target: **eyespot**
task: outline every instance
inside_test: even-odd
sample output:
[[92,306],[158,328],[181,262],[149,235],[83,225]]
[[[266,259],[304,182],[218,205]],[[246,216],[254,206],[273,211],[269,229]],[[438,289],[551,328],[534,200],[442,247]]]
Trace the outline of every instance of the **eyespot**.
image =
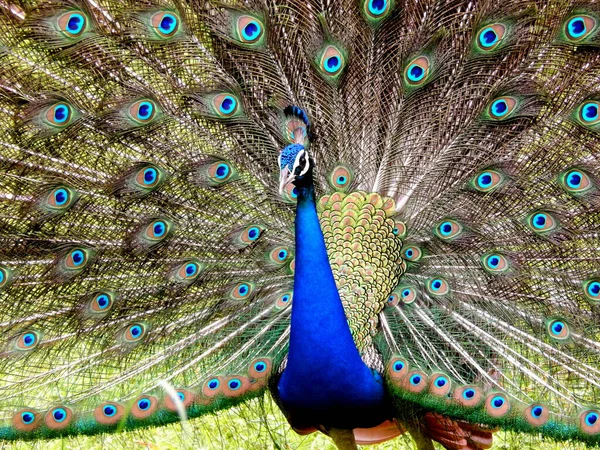
[[217,94],[213,99],[213,104],[216,110],[218,115],[222,117],[231,117],[237,112],[239,103],[237,99],[234,95],[230,94]]
[[565,34],[567,38],[572,41],[580,41],[588,37],[591,33],[595,31],[597,25],[596,20],[592,17],[585,15],[577,15],[568,19],[565,25]]
[[268,377],[271,372],[272,366],[272,361],[268,358],[259,358],[252,361],[249,366],[248,373],[252,379],[262,379]]
[[506,27],[502,24],[497,23],[488,25],[481,29],[477,35],[476,41],[479,48],[485,51],[490,51],[496,48],[502,41],[506,31]]
[[[180,400],[184,408],[187,408],[193,404],[195,396],[194,393],[186,389],[177,389],[176,391],[178,399]],[[167,410],[174,412],[178,412],[177,405],[171,396],[167,395],[164,399],[164,405]]]
[[156,104],[153,100],[147,99],[143,99],[135,102],[129,107],[128,112],[131,118],[137,123],[142,125],[146,124],[152,121],[155,117],[157,112],[157,108]]
[[235,376],[233,377],[225,377],[223,385],[223,394],[229,397],[237,397],[242,395],[249,389],[250,382],[248,378],[243,376]]
[[455,220],[447,219],[438,224],[434,231],[437,236],[441,239],[447,241],[451,241],[459,236],[463,229],[461,225],[457,222]]
[[585,281],[583,284],[583,290],[584,294],[589,301],[594,304],[600,303],[600,278],[596,277]]
[[125,409],[121,404],[113,402],[105,402],[97,407],[94,411],[94,417],[97,422],[103,425],[113,425],[119,422],[123,417],[125,413]]
[[267,262],[271,265],[275,267],[280,267],[286,264],[290,260],[291,254],[289,248],[284,246],[278,246],[271,249],[267,254]]
[[559,181],[564,189],[569,193],[575,195],[583,194],[589,191],[593,188],[593,184],[590,178],[583,170],[575,169],[570,169],[559,176]]
[[69,125],[73,120],[75,115],[74,110],[68,103],[63,102],[59,102],[54,104],[47,109],[43,117],[48,124],[55,127],[63,128]]
[[569,327],[565,321],[561,319],[554,319],[547,322],[547,331],[549,336],[553,339],[559,341],[567,341],[570,337],[570,332]]
[[131,409],[131,413],[134,418],[139,419],[145,419],[153,415],[158,407],[158,401],[156,397],[147,395],[142,395],[134,401]]
[[71,409],[65,406],[60,406],[54,408],[47,412],[44,418],[45,423],[48,428],[55,429],[62,429],[68,427],[73,417],[73,413]]
[[422,256],[422,252],[420,248],[416,246],[409,246],[402,249],[402,258],[408,261],[415,262],[419,261],[420,260]]
[[495,189],[505,182],[505,178],[500,172],[490,169],[483,171],[476,175],[472,181],[472,184],[475,189],[481,192],[489,192]]
[[175,275],[176,281],[181,281],[189,283],[197,279],[204,269],[204,265],[200,261],[193,259],[184,261],[177,269]]
[[581,430],[587,434],[596,434],[600,433],[600,412],[596,410],[589,410],[581,413],[580,416],[580,424]]
[[256,286],[252,283],[244,281],[237,284],[230,290],[229,297],[234,300],[242,300],[247,299],[251,296]]
[[353,174],[349,168],[345,166],[338,166],[334,168],[329,177],[329,184],[335,189],[341,191],[346,191],[350,187],[353,180]]
[[149,239],[153,241],[160,241],[166,238],[170,234],[171,230],[171,224],[167,221],[160,219],[156,219],[149,224],[146,228],[145,232],[145,236]]
[[77,192],[65,186],[53,188],[47,195],[46,198],[46,205],[53,210],[60,212],[64,212],[70,208],[74,204],[78,197]]
[[286,292],[277,297],[276,303],[276,307],[280,309],[282,309],[290,305],[292,300],[292,292]]
[[26,408],[18,411],[13,415],[12,419],[12,423],[15,429],[22,432],[28,432],[32,431],[36,429],[40,426],[41,419],[41,415],[36,411],[30,408]]
[[15,339],[13,348],[16,350],[27,351],[33,350],[40,344],[42,335],[36,331],[30,330],[21,334]]
[[450,291],[449,286],[445,279],[438,277],[429,279],[426,283],[426,288],[429,294],[436,296],[441,296],[446,294]]
[[481,260],[483,268],[489,273],[496,274],[503,273],[508,271],[510,267],[507,259],[502,255],[498,253],[490,253],[483,256]]
[[64,264],[67,269],[72,270],[78,270],[82,269],[89,263],[89,259],[91,255],[90,250],[83,248],[78,247],[73,249],[69,251],[64,259]]
[[547,407],[543,405],[535,403],[526,408],[524,412],[524,416],[529,424],[535,427],[543,426],[547,422],[549,418],[549,411]]
[[397,357],[390,360],[387,367],[388,375],[391,379],[395,380],[399,380],[403,378],[408,373],[409,367],[408,363],[404,359]]
[[98,293],[93,294],[92,299],[89,303],[88,309],[90,313],[96,316],[102,316],[107,314],[113,307],[116,296],[113,292],[108,291],[96,292]]
[[429,391],[431,394],[442,397],[447,395],[451,388],[451,382],[449,378],[445,375],[440,374],[438,375],[434,375],[430,378]]
[[119,339],[122,343],[129,344],[140,342],[146,336],[149,329],[148,325],[142,322],[138,322],[128,325],[120,334]]
[[424,56],[420,56],[410,62],[406,68],[404,72],[404,77],[406,82],[411,86],[417,86],[421,85],[429,78],[430,62],[428,58]]
[[394,291],[389,295],[385,305],[386,307],[390,307],[397,306],[400,300],[400,296],[398,292],[397,293],[395,288]]
[[260,225],[250,225],[241,231],[236,239],[237,242],[242,246],[246,246],[251,244],[259,239],[264,231],[264,227]]
[[368,18],[375,19],[379,20],[386,16],[390,10],[390,1],[386,0],[366,0],[364,3],[364,11]]
[[9,287],[12,282],[14,272],[13,271],[13,270],[5,266],[0,266],[0,291]]
[[543,212],[537,212],[530,215],[528,219],[527,223],[530,229],[536,233],[541,234],[547,234],[553,231],[558,227],[558,223],[550,214]]
[[405,223],[397,219],[394,219],[394,227],[392,231],[394,235],[401,239],[405,239],[407,232],[407,228]]
[[417,393],[423,392],[427,388],[428,382],[427,376],[422,372],[418,370],[413,370],[406,375],[401,382],[401,387],[405,389],[410,392]]
[[237,36],[240,41],[245,44],[257,44],[262,43],[265,30],[265,28],[261,20],[255,17],[248,15],[241,15],[237,20]]
[[282,195],[283,200],[287,203],[292,203],[292,204],[297,202],[298,194],[298,190],[296,186],[291,183],[288,183],[284,188],[284,190],[281,195]]
[[600,106],[600,102],[596,101],[587,101],[581,105],[579,109],[579,113],[578,117],[583,124],[587,126],[596,124],[600,122],[600,116],[599,112]]
[[503,394],[499,393],[493,393],[488,395],[485,401],[485,407],[488,414],[492,417],[496,418],[505,416],[509,412],[511,407],[509,399]]
[[209,398],[213,397],[222,392],[223,386],[223,377],[219,376],[218,377],[214,377],[207,380],[204,384],[202,388],[202,392],[204,396]]
[[453,397],[455,401],[464,406],[468,407],[472,407],[476,406],[480,403],[482,394],[480,388],[473,386],[465,386],[457,388],[454,392]]
[[154,14],[151,18],[151,23],[154,30],[160,37],[167,38],[173,37],[177,32],[179,30],[180,22],[179,16],[173,12],[159,12]]
[[166,179],[166,175],[165,171],[155,165],[151,164],[147,164],[138,170],[135,176],[135,182],[137,186],[146,191],[150,192],[154,190],[158,187],[163,184]]
[[58,28],[67,38],[77,38],[83,35],[87,29],[88,21],[85,15],[79,11],[74,10],[62,14],[58,16],[57,21]]
[[508,118],[514,110],[518,102],[516,98],[512,97],[505,96],[493,100],[488,108],[488,112],[491,119],[498,120],[502,120]]
[[332,45],[329,45],[323,50],[319,65],[319,66],[323,73],[329,76],[339,75],[342,71],[345,65],[345,59],[343,54],[339,49]]

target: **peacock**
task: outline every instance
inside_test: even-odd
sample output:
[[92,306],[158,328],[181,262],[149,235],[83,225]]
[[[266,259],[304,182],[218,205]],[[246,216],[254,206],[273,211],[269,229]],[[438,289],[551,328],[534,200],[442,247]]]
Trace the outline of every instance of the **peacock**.
[[496,431],[505,430],[592,448],[600,442],[600,5],[574,0],[0,0],[0,441],[33,441],[155,427],[219,411],[257,399],[272,398],[297,434],[324,433],[342,450],[410,435],[418,449],[490,449]]

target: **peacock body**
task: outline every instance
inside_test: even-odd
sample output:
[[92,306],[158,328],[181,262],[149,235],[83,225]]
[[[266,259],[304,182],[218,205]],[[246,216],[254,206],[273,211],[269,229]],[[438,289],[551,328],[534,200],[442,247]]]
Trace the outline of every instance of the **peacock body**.
[[200,416],[270,394],[297,433],[325,432],[344,450],[410,433],[420,450],[433,448],[432,439],[448,449],[489,449],[495,429],[505,429],[588,446],[600,445],[600,203],[598,194],[600,158],[600,9],[596,3],[521,0],[494,1],[307,0],[186,1],[0,0],[0,399],[0,440],[33,440],[143,428]]

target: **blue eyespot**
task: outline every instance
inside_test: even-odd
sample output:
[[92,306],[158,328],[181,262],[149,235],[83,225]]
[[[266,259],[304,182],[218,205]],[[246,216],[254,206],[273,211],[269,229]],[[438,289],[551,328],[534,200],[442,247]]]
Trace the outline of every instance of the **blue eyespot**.
[[282,261],[286,259],[288,254],[288,252],[287,251],[282,249],[282,250],[279,251],[278,255],[278,259]]
[[197,271],[197,264],[193,263],[188,263],[185,268],[185,272],[188,277],[195,275],[195,274]]
[[157,178],[158,174],[155,168],[148,168],[144,170],[143,174],[143,178],[144,184],[149,185],[150,185],[154,184]]
[[53,111],[54,115],[54,122],[57,124],[62,124],[68,120],[69,118],[70,113],[69,108],[67,105],[63,104],[59,104],[55,106]]
[[139,337],[142,333],[143,332],[142,328],[138,325],[134,325],[129,330],[131,335],[134,339]]
[[238,288],[238,294],[243,297],[244,296],[248,293],[249,289],[248,285],[246,284],[241,284]]
[[435,382],[435,385],[440,388],[445,386],[447,383],[447,379],[444,377],[438,377]]
[[491,111],[494,116],[498,117],[502,117],[507,114],[509,108],[507,103],[506,100],[502,99],[498,99],[493,102],[491,107]]
[[212,390],[213,390],[217,389],[220,385],[220,381],[217,379],[216,378],[209,380],[209,382],[207,384],[208,388]]
[[284,303],[288,302],[290,300],[290,296],[286,294],[281,297],[281,301]]
[[498,42],[498,36],[496,32],[492,27],[488,27],[481,32],[479,36],[479,40],[482,47],[486,48],[491,47]]
[[539,406],[535,406],[531,411],[532,416],[535,418],[539,418],[542,416],[543,412],[543,407]]
[[442,223],[439,228],[440,228],[440,233],[444,236],[448,236],[451,234],[452,234],[453,227],[451,222],[447,221],[443,223]]
[[382,14],[386,11],[387,5],[387,0],[370,0],[368,6],[369,13],[370,13],[374,16],[378,16]]
[[410,248],[405,251],[405,256],[409,259],[413,257],[414,253],[414,251]]
[[474,389],[470,388],[465,390],[464,389],[462,396],[467,400],[468,400],[472,399],[475,395],[476,393]]
[[587,293],[592,297],[599,297],[600,295],[600,282],[594,281],[590,283],[589,283],[587,287]]
[[166,35],[173,33],[177,27],[177,18],[171,14],[167,13],[163,15],[163,16],[160,22],[159,27],[160,32]]
[[261,26],[256,20],[252,20],[243,27],[242,32],[243,38],[247,41],[254,41],[260,36],[261,32]]
[[256,364],[255,362],[254,368],[258,373],[262,372],[266,370],[266,364],[263,362],[257,362]]
[[551,329],[554,334],[558,335],[562,332],[565,327],[563,323],[559,321],[557,321],[552,325]]
[[422,382],[422,378],[420,375],[416,374],[415,374],[410,377],[410,382],[413,386],[417,386]]
[[581,184],[583,176],[580,172],[576,171],[572,171],[571,173],[570,171],[566,177],[566,181],[569,188],[575,189],[579,188]]
[[215,173],[215,176],[219,179],[221,179],[226,178],[229,173],[230,170],[228,165],[223,163],[222,163],[217,166]]
[[105,309],[110,304],[110,300],[108,296],[106,294],[102,294],[96,297],[96,302],[99,308],[101,309]]
[[542,229],[545,227],[547,219],[547,215],[543,213],[537,213],[533,218],[532,223],[534,227],[538,229]]
[[344,176],[339,176],[336,180],[338,185],[345,185],[347,182],[347,178]]
[[599,117],[598,108],[598,104],[589,102],[583,105],[581,112],[581,116],[584,121],[589,122],[597,121]]
[[69,18],[66,25],[66,30],[70,34],[74,35],[78,35],[82,30],[85,25],[85,19],[83,15],[78,13],[72,13]]
[[441,280],[433,280],[431,284],[431,288],[435,291],[437,291],[442,287],[442,283]]
[[146,121],[152,117],[154,112],[154,106],[151,102],[145,101],[143,101],[139,103],[139,104],[137,112],[137,117],[139,120]]
[[593,426],[597,423],[599,419],[599,415],[595,412],[589,412],[585,417],[585,422],[589,427]]
[[582,36],[587,33],[587,28],[584,20],[580,17],[572,18],[568,23],[568,31],[571,37],[576,39]]
[[36,338],[35,334],[31,333],[26,333],[23,337],[23,342],[26,347],[29,347],[35,344],[36,340]]
[[226,115],[232,114],[235,110],[237,106],[237,102],[235,98],[229,95],[226,95],[221,102],[219,108],[222,113]]
[[151,405],[151,401],[147,398],[143,398],[139,400],[138,399],[137,406],[140,410],[145,411],[149,409]]
[[240,380],[234,378],[228,382],[228,387],[232,390],[236,390],[240,388],[241,387],[241,383]]
[[253,227],[248,230],[248,238],[252,241],[256,240],[260,235],[260,231],[258,227]]
[[421,66],[417,64],[412,64],[408,69],[407,73],[408,75],[409,80],[413,82],[418,82],[422,80],[425,76],[425,69]]
[[52,415],[52,416],[56,422],[63,422],[67,417],[67,412],[62,408],[57,408],[53,410]]
[[160,221],[159,221],[154,224],[153,228],[153,232],[155,237],[159,237],[163,236],[166,230],[166,226],[164,222]]
[[112,405],[105,405],[102,410],[103,414],[108,417],[111,417],[115,415],[117,411],[117,409]]
[[504,398],[500,396],[495,396],[491,401],[491,406],[496,409],[501,407],[504,405],[505,401],[505,399]]
[[404,363],[400,361],[398,361],[394,363],[393,368],[394,371],[399,372],[405,367]]
[[492,184],[492,174],[488,172],[484,172],[478,176],[477,181],[478,186],[483,189],[489,188]]
[[54,191],[54,198],[56,206],[62,206],[66,203],[67,203],[69,196],[68,197],[68,192],[64,189],[61,188]]
[[21,414],[21,416],[22,422],[26,425],[28,425],[34,422],[35,418],[35,417],[34,413],[27,411],[26,411]]
[[177,393],[179,398],[183,403],[185,400],[185,396],[183,392],[179,392]]
[[334,55],[327,58],[326,57],[324,68],[328,73],[336,73],[341,67],[342,62],[340,57],[336,55]]
[[80,266],[85,260],[85,256],[82,250],[76,250],[71,253],[71,258],[75,267]]

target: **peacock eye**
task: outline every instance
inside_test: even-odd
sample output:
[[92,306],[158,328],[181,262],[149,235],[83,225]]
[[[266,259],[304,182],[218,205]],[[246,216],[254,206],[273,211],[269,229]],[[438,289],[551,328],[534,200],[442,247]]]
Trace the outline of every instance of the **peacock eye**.
[[38,346],[41,340],[41,336],[38,332],[34,331],[28,331],[19,335],[14,342],[14,348],[17,350],[23,350],[27,351],[32,350]]
[[275,302],[275,304],[278,309],[282,309],[287,307],[291,304],[292,296],[292,292],[284,292],[284,293],[278,296]]
[[445,220],[438,224],[434,231],[437,236],[441,239],[447,241],[451,241],[459,236],[463,229],[459,223],[454,220],[449,219]]
[[155,118],[157,111],[157,107],[155,102],[149,99],[145,99],[143,100],[139,100],[135,102],[129,107],[128,111],[131,118],[140,125],[149,123]]
[[481,29],[477,35],[476,41],[478,45],[481,50],[488,51],[492,50],[498,46],[502,41],[506,32],[506,28],[503,24],[497,23],[495,24],[488,25]]
[[505,180],[504,175],[496,170],[489,169],[481,172],[475,176],[471,183],[473,187],[477,190],[481,192],[489,192],[500,186]]
[[553,339],[560,341],[564,341],[570,338],[570,331],[569,327],[565,321],[561,319],[553,319],[547,323],[547,331],[549,336]]
[[70,38],[76,38],[82,35],[86,31],[87,27],[87,20],[86,16],[82,13],[77,11],[69,11],[58,16],[57,21],[58,28],[62,31],[64,35]]
[[600,121],[600,116],[599,112],[600,106],[600,102],[596,101],[588,101],[583,103],[579,109],[579,113],[578,116],[583,125],[587,125],[586,126],[598,124]]
[[416,262],[420,260],[422,256],[422,251],[419,247],[412,245],[411,246],[405,247],[402,251],[402,255],[403,259],[413,262]]
[[245,281],[237,284],[232,287],[229,293],[229,297],[234,300],[241,300],[249,298],[254,291],[255,287],[253,283]]
[[329,177],[329,183],[334,189],[344,191],[348,189],[353,179],[353,174],[349,168],[345,166],[338,166],[334,168]]
[[181,279],[191,279],[196,278],[199,274],[200,270],[200,266],[197,262],[193,261],[189,261],[181,265],[178,271],[178,274]]
[[409,85],[413,86],[417,86],[421,85],[428,79],[430,70],[430,62],[428,57],[424,56],[420,56],[409,63],[405,70],[404,75],[405,80]]
[[121,334],[120,339],[126,343],[134,343],[139,341],[143,339],[146,335],[148,331],[148,326],[144,323],[139,322],[131,324],[124,329]]
[[514,110],[518,102],[516,98],[507,96],[505,96],[493,100],[488,108],[489,117],[495,120],[502,120],[508,118]]
[[445,279],[439,277],[436,278],[432,278],[428,280],[427,279],[426,288],[430,295],[439,296],[445,295],[450,291],[449,286]]
[[63,128],[70,124],[74,117],[74,112],[71,106],[63,101],[58,103],[54,104],[47,109],[44,116],[46,122],[50,125],[56,127]]
[[239,239],[243,244],[248,245],[258,240],[261,236],[264,230],[263,226],[257,225],[252,225],[245,228],[239,235]]
[[152,188],[156,186],[161,180],[159,169],[153,165],[148,165],[148,166],[141,168],[138,172],[136,176],[136,181],[139,186],[145,188]]
[[177,32],[179,30],[180,22],[178,15],[173,12],[158,12],[151,17],[151,21],[152,27],[159,36],[164,38],[168,38],[174,36]]
[[240,104],[236,96],[232,94],[228,93],[221,93],[216,95],[212,99],[212,104],[217,118],[229,118],[234,116],[241,112]]
[[279,266],[286,264],[290,256],[290,252],[288,248],[284,246],[277,246],[269,251],[267,258],[272,265]]
[[97,292],[93,297],[89,307],[92,313],[99,314],[105,314],[109,312],[113,305],[115,297],[115,294],[111,292]]
[[6,288],[11,284],[13,276],[13,270],[5,266],[0,266],[0,291]]
[[527,223],[530,229],[539,234],[546,234],[551,232],[555,230],[558,226],[558,222],[549,214],[545,212],[539,212],[531,214],[528,218]]
[[591,303],[596,304],[600,303],[600,277],[596,277],[585,281],[583,284],[583,292],[586,297]]
[[258,18],[248,15],[242,15],[237,20],[237,37],[242,43],[249,44],[257,44],[263,42],[264,27],[263,23]]
[[591,190],[594,186],[592,182],[590,177],[583,171],[578,169],[572,169],[565,172],[559,177],[559,181],[564,189],[569,193],[575,195],[583,194]]
[[510,267],[507,259],[503,255],[496,253],[491,253],[483,256],[481,260],[484,269],[489,273],[495,274],[502,273],[508,271]]
[[386,0],[367,0],[365,3],[365,12],[369,18],[376,19],[380,19],[384,17],[388,13],[390,9],[390,1]]
[[78,269],[83,267],[87,264],[88,258],[88,253],[85,249],[81,248],[77,248],[72,250],[66,255],[65,262],[66,267],[70,269]]
[[172,230],[169,222],[159,219],[158,219],[151,222],[146,228],[145,234],[147,238],[152,240],[157,241],[164,239],[169,233]]
[[575,41],[581,41],[595,31],[597,25],[596,20],[592,17],[585,15],[577,15],[567,20],[565,27],[565,33],[568,40]]
[[321,55],[318,61],[318,66],[321,72],[328,77],[335,78],[341,74],[345,66],[345,57],[342,49],[332,44],[328,45],[322,50]]
[[77,198],[77,193],[71,189],[67,187],[63,186],[52,189],[47,195],[46,200],[46,205],[54,210],[65,211],[72,206]]

